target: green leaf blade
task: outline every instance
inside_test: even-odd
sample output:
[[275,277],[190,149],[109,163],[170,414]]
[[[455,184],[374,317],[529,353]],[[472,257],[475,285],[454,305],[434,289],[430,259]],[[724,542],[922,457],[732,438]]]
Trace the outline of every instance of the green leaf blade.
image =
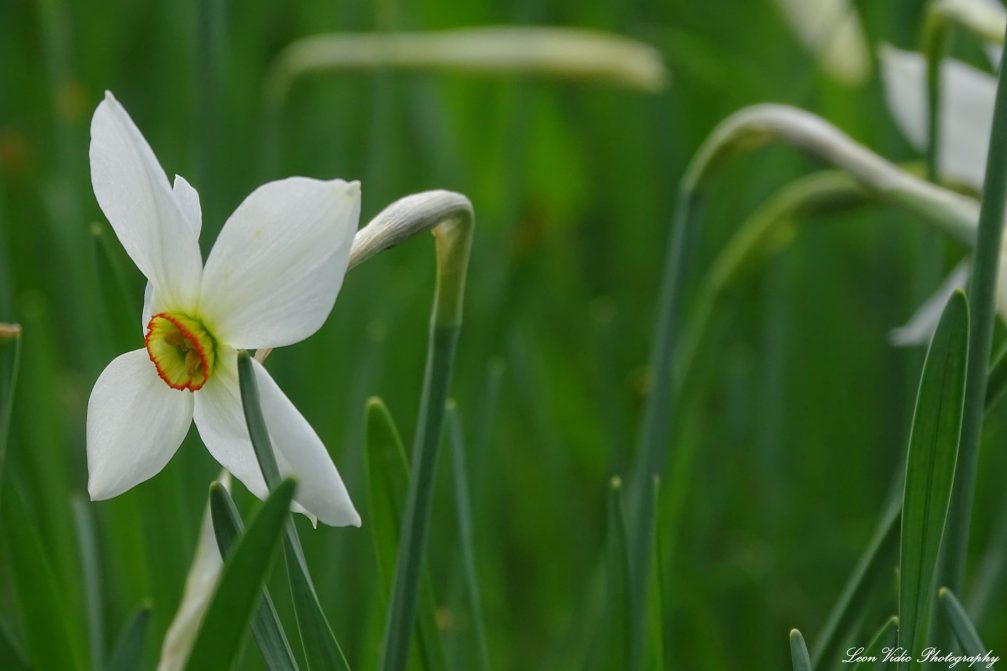
[[[963,293],[956,292],[946,306],[929,348],[922,374],[910,438],[903,503],[900,554],[899,613],[900,624],[898,642],[915,661],[926,646],[935,591],[939,555],[951,498],[962,421],[969,334],[968,305]],[[901,663],[901,668],[918,668],[918,662]]]
[[243,637],[251,622],[261,589],[273,559],[278,550],[295,489],[294,480],[285,480],[278,485],[254,515],[246,531],[240,538],[225,562],[219,581],[190,653],[186,669],[228,669],[232,667],[239,653]]
[[965,610],[952,591],[944,587],[939,590],[939,602],[949,622],[957,640],[967,655],[983,658],[990,654],[991,660],[980,662],[985,668],[994,669],[991,651],[982,642],[974,625]]
[[793,671],[811,671],[812,667],[810,658],[806,644],[800,631],[792,628],[789,637],[792,665]]
[[[401,521],[409,484],[408,463],[400,433],[389,411],[381,399],[373,398],[367,402],[366,419],[366,465],[368,476],[370,523],[383,594],[387,600],[391,593],[401,530]],[[438,671],[448,668],[436,619],[436,601],[428,569],[424,567],[421,574],[420,599],[416,630],[418,637],[416,649],[418,659],[427,671]]]
[[[252,623],[252,633],[267,669],[271,671],[297,671],[297,666],[268,589],[263,585],[261,602],[255,613]],[[227,558],[234,544],[243,532],[243,524],[237,509],[226,488],[219,482],[214,482],[210,489],[210,507],[216,541],[222,556]]]

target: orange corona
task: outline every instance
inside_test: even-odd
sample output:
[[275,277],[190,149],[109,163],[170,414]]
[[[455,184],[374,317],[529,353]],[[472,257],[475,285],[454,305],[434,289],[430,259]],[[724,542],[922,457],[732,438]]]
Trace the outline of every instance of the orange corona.
[[202,322],[182,313],[165,313],[154,314],[147,326],[145,345],[149,356],[162,380],[173,389],[195,391],[202,388],[212,373],[215,360],[215,347],[213,338]]

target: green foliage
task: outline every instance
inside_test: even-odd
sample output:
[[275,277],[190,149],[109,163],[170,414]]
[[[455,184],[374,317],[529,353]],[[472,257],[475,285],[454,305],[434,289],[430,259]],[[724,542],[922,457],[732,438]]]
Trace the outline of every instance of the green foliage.
[[[951,498],[962,419],[969,340],[968,303],[963,293],[957,291],[947,303],[928,350],[923,370],[910,438],[902,513],[899,597],[899,644],[916,660],[928,645],[931,610],[935,600],[939,555]],[[903,668],[917,668],[914,662],[905,664]]]
[[214,594],[200,625],[200,629],[189,655],[187,668],[192,670],[203,668],[226,669],[232,668],[238,657],[243,639],[252,621],[261,593],[261,587],[280,545],[282,533],[288,521],[288,511],[294,495],[295,483],[291,480],[285,480],[278,485],[258,510],[226,559]]

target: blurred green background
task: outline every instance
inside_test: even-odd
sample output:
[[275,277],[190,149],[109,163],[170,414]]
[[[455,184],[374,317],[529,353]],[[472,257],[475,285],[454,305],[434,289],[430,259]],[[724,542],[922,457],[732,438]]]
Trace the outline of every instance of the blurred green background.
[[[818,112],[863,143],[896,160],[917,159],[886,113],[876,72],[860,87],[839,86],[818,70],[771,0],[474,2],[167,2],[0,0],[0,319],[24,326],[22,371],[2,484],[4,508],[20,496],[66,609],[59,631],[84,645],[108,650],[132,609],[146,599],[154,606],[147,655],[152,665],[180,598],[210,480],[218,469],[193,432],[162,474],[114,500],[89,505],[86,501],[85,410],[90,387],[108,360],[139,345],[142,279],[115,241],[91,194],[87,157],[89,117],[105,89],[113,91],[145,134],[166,170],[188,178],[202,195],[204,254],[231,210],[261,182],[291,175],[362,180],[363,223],[397,197],[434,187],[462,191],[474,203],[477,225],[454,386],[468,441],[478,568],[494,666],[501,669],[592,668],[588,643],[603,632],[595,570],[604,544],[607,480],[633,463],[663,253],[678,180],[694,150],[719,120],[741,106],[762,101],[788,102]],[[663,486],[662,525],[678,515],[677,532],[661,536],[668,654],[680,669],[771,669],[787,665],[787,630],[798,625],[812,639],[871,533],[906,442],[922,352],[890,348],[885,333],[905,320],[964,250],[947,242],[944,269],[920,262],[932,232],[894,208],[870,206],[821,215],[733,291],[716,313],[713,356],[701,362],[699,392],[684,404]],[[364,402],[372,394],[384,398],[409,442],[416,418],[433,285],[432,242],[420,237],[350,272],[330,319],[310,340],[272,354],[269,370],[327,444],[364,519],[364,528],[301,530],[332,626],[354,668],[373,668],[384,613],[368,531],[363,460]],[[667,92],[651,95],[586,83],[395,72],[318,75],[297,82],[279,116],[267,115],[261,90],[268,65],[286,43],[317,32],[433,29],[496,24],[594,27],[641,39],[659,49],[673,78]],[[736,161],[717,179],[691,261],[696,283],[738,224],[771,193],[815,163],[778,147]],[[443,454],[429,550],[446,646],[457,669],[474,664],[473,628],[464,598],[446,458]],[[998,475],[1006,469],[1003,409],[988,425],[971,553],[977,565],[1006,506]],[[25,550],[5,511],[0,539],[0,626],[30,647],[30,594],[15,555]],[[860,2],[869,38],[916,49],[923,2]],[[979,625],[987,645],[1007,653],[1007,613],[1001,580]],[[130,301],[111,288],[102,238],[128,273]],[[98,565],[89,567],[81,547],[88,521],[94,525]],[[864,628],[872,631],[892,609],[890,596]],[[674,458],[689,440],[698,448],[689,464]],[[257,652],[248,644],[244,664],[258,669]],[[276,590],[279,609],[290,618],[283,590]]]

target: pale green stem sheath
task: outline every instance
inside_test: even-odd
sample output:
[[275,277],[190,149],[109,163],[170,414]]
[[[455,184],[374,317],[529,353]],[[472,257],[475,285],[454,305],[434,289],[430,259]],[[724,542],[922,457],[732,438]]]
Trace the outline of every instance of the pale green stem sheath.
[[523,75],[606,83],[649,93],[658,93],[666,88],[668,77],[660,53],[652,46],[635,40],[594,30],[563,28],[487,26],[443,31],[316,35],[295,41],[283,50],[271,67],[266,86],[266,105],[273,110],[282,105],[292,84],[303,75],[317,72],[383,70],[433,71],[494,75]]
[[990,358],[996,309],[995,303],[1007,193],[1007,87],[1004,83],[1004,61],[1002,56],[998,79],[976,246],[969,288],[969,299],[971,319],[965,406],[960,448],[945,542],[946,552],[945,583],[953,592],[960,592],[963,581],[978,466],[979,451],[987,388],[987,370]]
[[[679,314],[687,268],[688,250],[702,201],[702,187],[721,164],[740,151],[748,151],[776,140],[792,145],[849,174],[859,184],[878,198],[905,206],[935,224],[949,234],[969,244],[974,240],[978,211],[976,201],[911,175],[849,138],[837,128],[813,114],[786,105],[762,104],[741,110],[720,123],[700,148],[682,179],[667,248],[650,364],[651,389],[646,403],[634,478],[636,509],[629,555],[634,572],[631,588],[632,622],[643,623],[647,602],[651,534],[655,513],[647,494],[650,477],[661,474],[676,414],[673,363],[678,360]],[[632,630],[631,659],[641,659],[646,633],[641,625]]]
[[435,470],[455,349],[461,324],[464,290],[474,222],[471,204],[462,196],[448,192],[431,192],[407,197],[393,203],[357,234],[350,260],[350,267],[420,230],[432,229],[436,239],[437,276],[430,336],[417,427],[411,459],[411,472],[380,667],[385,671],[402,671],[406,666],[416,610],[420,573],[427,537]]

